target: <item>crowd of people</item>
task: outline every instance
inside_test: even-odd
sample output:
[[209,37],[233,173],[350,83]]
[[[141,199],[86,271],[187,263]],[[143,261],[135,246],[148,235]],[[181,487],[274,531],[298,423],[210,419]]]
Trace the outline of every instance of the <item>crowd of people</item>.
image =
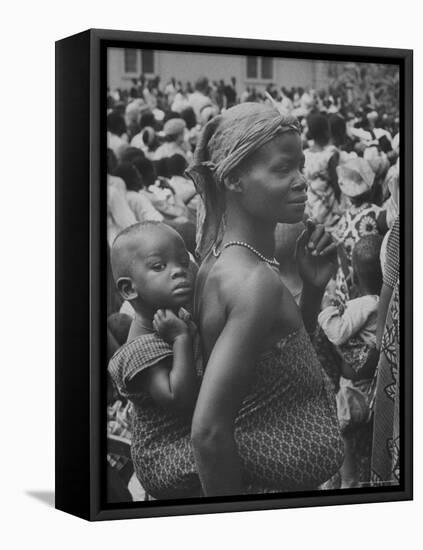
[[108,463],[112,501],[139,499],[137,490],[128,491],[128,470],[151,498],[173,498],[394,484],[399,481],[399,113],[387,112],[369,96],[370,104],[352,107],[347,98],[328,90],[322,92],[271,85],[261,92],[251,87],[239,92],[236,80],[211,82],[204,76],[193,84],[171,80],[165,84],[142,76],[127,90],[108,90],[107,135],[107,207],[109,258],[108,291],[108,419],[108,439],[125,438],[132,453],[120,457],[109,448]]

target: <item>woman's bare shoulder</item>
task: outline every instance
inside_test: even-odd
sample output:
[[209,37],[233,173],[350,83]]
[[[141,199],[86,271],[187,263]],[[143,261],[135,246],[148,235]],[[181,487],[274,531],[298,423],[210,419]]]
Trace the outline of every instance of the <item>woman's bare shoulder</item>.
[[228,262],[216,262],[209,274],[210,279],[209,282],[221,299],[227,305],[232,307],[238,304],[246,303],[253,306],[256,301],[271,303],[281,297],[283,292],[283,286],[278,271],[262,261],[242,262],[226,261]]

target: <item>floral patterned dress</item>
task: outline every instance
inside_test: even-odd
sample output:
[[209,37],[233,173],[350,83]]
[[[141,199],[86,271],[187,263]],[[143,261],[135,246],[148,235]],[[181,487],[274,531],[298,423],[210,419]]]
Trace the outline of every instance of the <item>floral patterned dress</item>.
[[375,204],[365,203],[359,207],[352,206],[343,214],[334,231],[333,236],[336,241],[343,244],[346,255],[347,268],[347,272],[340,266],[336,278],[336,290],[337,296],[342,303],[346,303],[350,298],[349,293],[351,289],[352,269],[352,254],[355,244],[363,237],[367,235],[376,235],[381,234],[378,223],[378,219],[383,209]]
[[392,289],[392,293],[385,325],[381,346],[379,362],[374,378],[375,390],[373,409],[374,413],[373,424],[373,444],[371,462],[371,481],[373,486],[387,486],[400,484],[400,476],[400,367],[400,291],[399,262],[400,224],[398,216],[388,239],[387,254],[384,276],[384,284]]

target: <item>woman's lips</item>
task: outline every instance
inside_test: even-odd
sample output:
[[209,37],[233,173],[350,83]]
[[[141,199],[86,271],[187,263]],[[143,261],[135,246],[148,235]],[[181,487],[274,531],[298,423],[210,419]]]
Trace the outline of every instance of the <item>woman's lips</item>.
[[308,198],[306,193],[300,195],[294,199],[289,201],[289,204],[303,204],[307,201],[307,197]]

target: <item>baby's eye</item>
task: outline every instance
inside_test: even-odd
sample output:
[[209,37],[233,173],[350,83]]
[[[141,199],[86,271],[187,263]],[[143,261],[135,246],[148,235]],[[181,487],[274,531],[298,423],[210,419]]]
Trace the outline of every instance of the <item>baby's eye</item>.
[[166,266],[167,265],[161,262],[156,262],[158,263],[154,263],[151,267],[152,270],[157,271],[162,271]]

